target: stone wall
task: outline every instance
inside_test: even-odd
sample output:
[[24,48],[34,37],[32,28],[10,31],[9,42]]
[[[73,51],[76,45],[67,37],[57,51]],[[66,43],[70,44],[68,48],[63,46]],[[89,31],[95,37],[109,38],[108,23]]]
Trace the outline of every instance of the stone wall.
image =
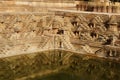
[[39,1],[41,0],[35,1],[37,0],[33,1],[27,1],[29,0],[24,1],[20,0],[15,0],[17,1],[0,1],[0,12],[17,12],[15,11],[20,12],[36,12],[47,11],[48,8],[56,8],[67,9],[65,8],[70,9],[74,9],[75,7],[75,6],[74,2],[71,2],[67,1],[69,2],[55,1],[48,1],[50,0],[46,1]]
[[[100,14],[86,14],[80,13],[82,14],[65,12],[61,13],[63,14],[59,14],[56,12],[49,12],[43,13],[45,12],[41,13],[1,13],[0,16],[0,38],[1,42],[0,44],[1,48],[0,49],[0,57],[5,57],[10,56],[17,55],[34,52],[38,52],[48,50],[59,49],[71,51],[78,53],[91,53],[93,54],[104,45],[102,44],[107,44],[113,46],[118,46],[120,45],[114,44],[116,40],[119,40],[119,34],[118,25],[120,25],[120,20],[115,17],[119,17],[119,15],[112,16]],[[109,42],[111,43],[106,43],[110,38],[110,40],[114,39],[114,41]],[[116,29],[111,31],[111,27]],[[93,49],[96,48],[98,49]]]
[[77,10],[84,11],[88,11],[97,12],[101,12],[114,13],[120,13],[120,3],[117,2],[115,3],[101,2],[96,3],[98,2],[86,2],[80,1],[75,3],[78,4],[76,6]]

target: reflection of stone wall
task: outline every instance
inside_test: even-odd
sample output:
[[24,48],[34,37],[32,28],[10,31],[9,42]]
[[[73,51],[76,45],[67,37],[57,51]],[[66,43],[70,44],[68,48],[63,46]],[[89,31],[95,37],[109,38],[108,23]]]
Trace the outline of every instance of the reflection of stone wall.
[[[59,73],[60,72],[67,73],[71,74],[70,79],[66,78],[69,80],[71,79],[71,75],[72,76],[72,80],[74,80],[76,77],[74,79],[73,74],[81,76],[76,78],[79,80],[80,80],[82,76],[82,79],[86,78],[86,76],[88,77],[93,80],[95,79],[99,80],[99,79],[103,80],[105,79],[110,80],[111,78],[117,80],[119,80],[120,78],[119,73],[120,65],[119,61],[105,59],[101,59],[97,57],[88,55],[82,55],[74,53],[67,51],[58,50],[54,50],[52,51],[48,51],[31,54],[27,55],[23,55],[11,57],[7,57],[7,58],[0,59],[0,80],[34,80],[38,79],[39,76],[41,80],[42,79],[46,79],[45,77],[48,75],[52,75],[52,80],[54,78],[53,74]],[[95,76],[92,74],[96,72],[96,76]],[[101,75],[103,75],[106,77],[101,77]],[[49,76],[47,80],[51,79],[50,78]],[[86,74],[85,78],[83,75]],[[58,80],[58,75],[56,79]],[[32,79],[35,78],[36,76],[36,79]],[[113,73],[110,72],[112,71]],[[113,74],[114,72],[114,76]],[[110,76],[111,75],[113,76]]]
[[62,51],[52,50],[54,51],[49,51],[37,53],[26,55],[17,56],[1,59],[0,60],[0,80],[7,80],[5,79],[14,80],[25,80],[30,77],[35,74],[35,76],[34,77],[38,75],[39,75],[39,73],[44,75],[59,71],[60,70],[63,68],[61,67],[65,68],[62,66],[66,66],[69,65],[69,59],[71,55],[69,56],[66,55],[72,54],[73,54],[73,53]]

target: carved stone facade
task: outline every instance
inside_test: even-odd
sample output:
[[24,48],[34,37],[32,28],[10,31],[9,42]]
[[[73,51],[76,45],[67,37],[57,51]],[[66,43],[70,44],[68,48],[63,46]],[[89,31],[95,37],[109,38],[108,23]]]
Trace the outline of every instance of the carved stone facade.
[[[6,14],[1,13],[0,24],[1,29],[0,30],[0,42],[1,40],[0,47],[1,45],[0,52],[0,57],[4,57],[16,55],[20,55],[20,54],[36,52],[54,49],[66,50],[71,51],[78,53],[84,53],[98,54],[103,56],[100,52],[100,50],[103,50],[102,47],[108,45],[112,47],[117,48],[119,47],[118,43],[120,38],[119,26],[120,21],[119,18],[115,20],[114,21],[115,17],[119,17],[119,15],[113,16],[104,15],[96,14],[80,14],[74,13],[74,15],[71,14],[73,13],[64,13],[64,15],[59,15],[55,13],[57,12],[49,12],[45,13],[35,13],[29,14],[31,13],[23,14],[19,14],[21,13],[16,14],[12,13]],[[116,55],[119,55],[119,50],[118,48],[116,52]],[[106,52],[107,51],[106,49],[108,48],[105,48]]]
[[[75,3],[71,3],[65,2],[63,3],[59,2],[54,5],[50,2],[42,2],[38,0],[38,2],[34,1],[27,1],[27,0],[24,2],[20,0],[19,1],[15,1],[9,0],[11,1],[1,1],[0,5],[1,9],[5,9],[4,11],[0,13],[0,57],[5,57],[23,54],[27,53],[38,52],[48,50],[55,50],[53,49],[65,50],[74,52],[78,53],[82,53],[84,54],[89,53],[94,54],[100,56],[112,56],[111,53],[113,53],[113,56],[119,56],[120,40],[120,15],[115,12],[117,14],[111,13],[112,14],[106,13],[96,13],[82,12],[70,10],[66,10],[67,8],[74,9],[75,9]],[[94,11],[101,11],[99,12],[110,11],[105,7],[101,6],[94,6],[93,3],[88,3],[94,7]],[[85,5],[80,3],[80,9],[83,10],[87,9],[90,6],[86,5]],[[53,7],[57,8],[58,9],[53,9]],[[58,5],[58,4],[62,4],[63,5]],[[108,8],[111,6],[107,7]],[[60,9],[65,9],[63,10]],[[26,11],[24,12],[21,11]]]
[[99,2],[93,1],[95,2],[90,2],[78,1],[76,2],[76,6],[77,10],[83,11],[87,11],[98,12],[113,13],[120,13],[120,3],[119,2],[113,3],[112,3],[108,1],[107,2],[105,1],[106,2],[103,1],[101,2],[97,0]]

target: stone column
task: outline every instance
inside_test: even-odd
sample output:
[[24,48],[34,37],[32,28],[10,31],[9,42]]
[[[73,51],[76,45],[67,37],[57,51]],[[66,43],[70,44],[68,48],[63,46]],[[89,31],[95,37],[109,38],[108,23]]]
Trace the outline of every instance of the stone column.
[[108,12],[111,13],[112,11],[112,7],[110,6],[108,6]]
[[97,8],[95,4],[94,7],[93,11],[96,12],[97,12]]
[[108,6],[106,6],[106,11],[108,14]]
[[98,6],[98,12],[101,12],[101,6]]
[[116,6],[112,6],[112,12],[115,13],[118,11],[115,9],[117,9]]
[[98,12],[99,7],[97,5],[96,8],[96,12]]
[[77,12],[79,9],[79,4],[77,4],[76,6]]
[[116,13],[120,13],[120,7],[118,6],[116,6]]
[[103,6],[103,12],[108,12],[106,10],[106,6]]
[[104,6],[101,6],[101,12],[103,12]]
[[82,6],[83,5],[79,4],[80,12],[82,10]]
[[112,8],[111,12],[114,13],[115,11],[114,6],[111,6],[111,10]]
[[87,5],[85,3],[84,8],[85,12],[87,9]]
[[81,10],[84,11],[84,5],[83,3]]
[[101,12],[103,12],[103,6],[101,6]]
[[83,4],[82,7],[82,11],[86,10],[85,9],[85,4]]

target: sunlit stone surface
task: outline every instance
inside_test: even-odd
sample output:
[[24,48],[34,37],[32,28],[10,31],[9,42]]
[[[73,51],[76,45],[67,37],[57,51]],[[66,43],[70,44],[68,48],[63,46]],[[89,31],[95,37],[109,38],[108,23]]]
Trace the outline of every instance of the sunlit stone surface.
[[[78,6],[79,10],[77,10],[77,5],[73,0],[69,1],[68,0],[62,1],[63,0],[57,1],[53,1],[48,0],[44,1],[40,0],[12,0],[1,0],[0,3],[0,66],[0,80],[34,80],[38,79],[43,80],[43,79],[48,80],[56,80],[56,77],[60,77],[59,80],[119,80],[120,78],[119,74],[120,68],[119,70],[120,62],[119,64],[120,58],[120,18],[119,9],[116,10],[112,12],[112,8],[104,10],[99,8],[92,10],[87,8],[98,2],[89,2],[90,5],[84,3],[88,7],[82,7]],[[116,4],[118,9],[119,8],[119,4],[115,2],[115,6]],[[81,5],[81,2],[78,4]]]

